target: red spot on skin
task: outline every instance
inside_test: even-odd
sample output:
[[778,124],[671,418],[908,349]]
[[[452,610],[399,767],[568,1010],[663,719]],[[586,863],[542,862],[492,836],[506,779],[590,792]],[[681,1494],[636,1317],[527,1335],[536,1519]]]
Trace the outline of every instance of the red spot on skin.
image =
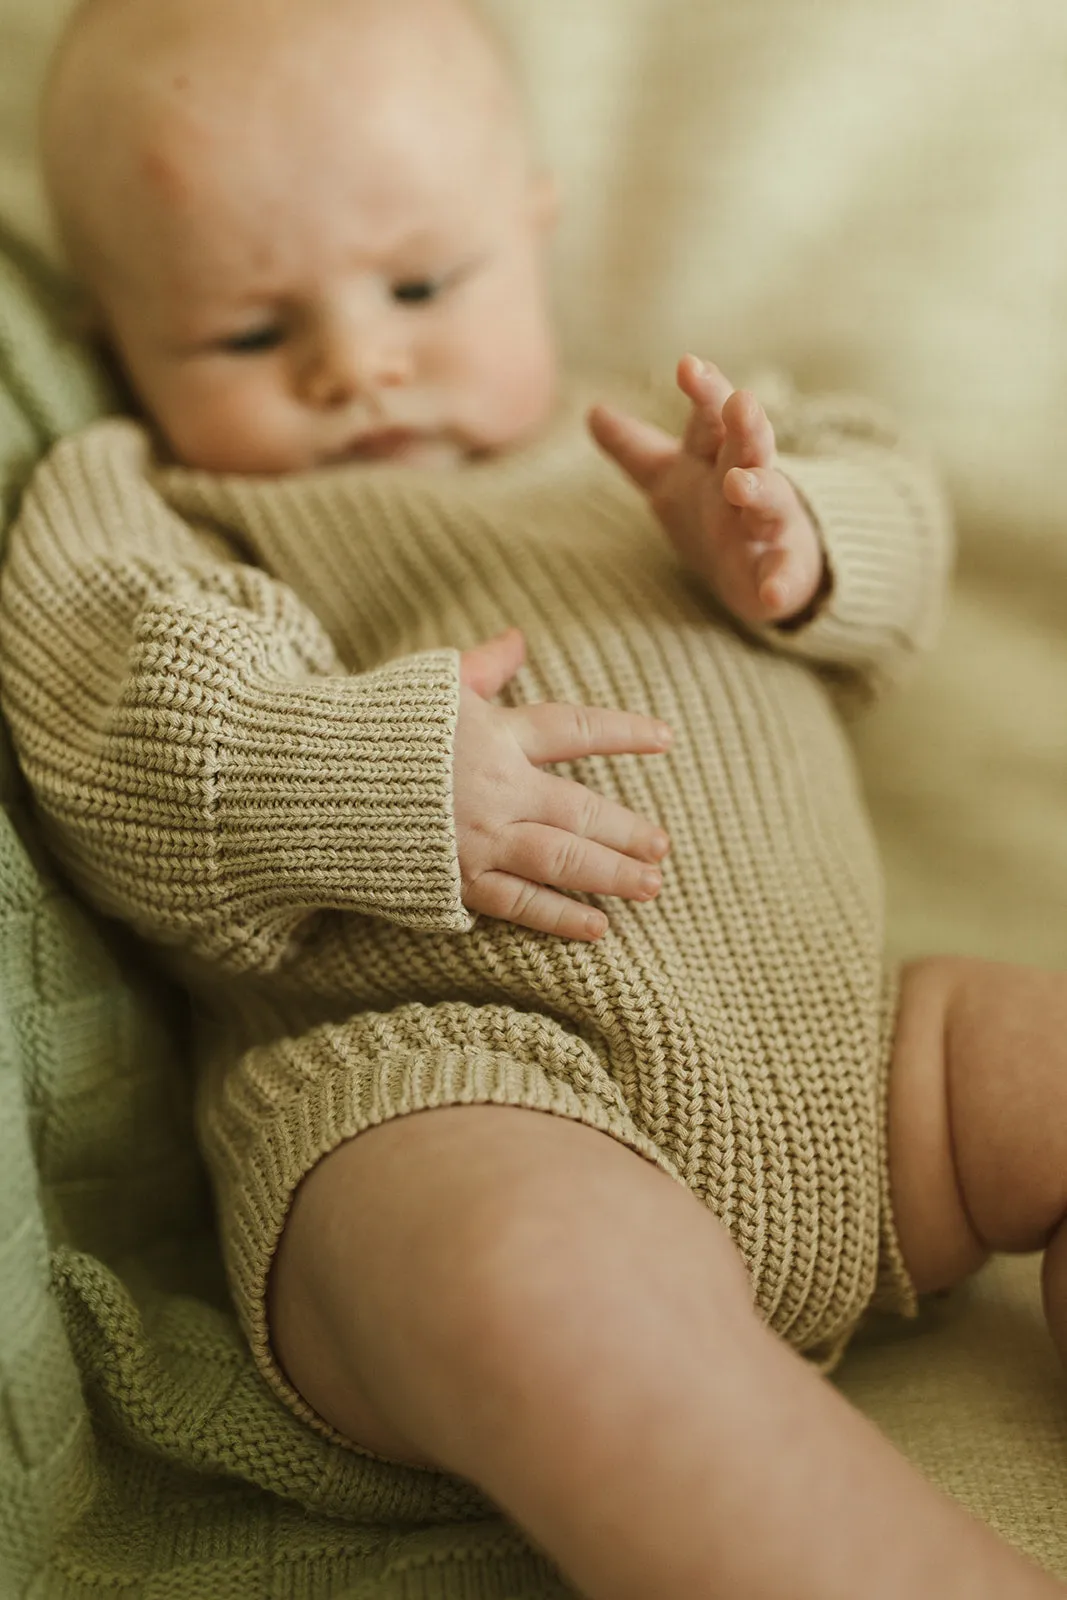
[[192,186],[181,164],[165,150],[149,148],[142,153],[139,164],[141,175],[150,188],[172,202],[180,201],[188,196]]

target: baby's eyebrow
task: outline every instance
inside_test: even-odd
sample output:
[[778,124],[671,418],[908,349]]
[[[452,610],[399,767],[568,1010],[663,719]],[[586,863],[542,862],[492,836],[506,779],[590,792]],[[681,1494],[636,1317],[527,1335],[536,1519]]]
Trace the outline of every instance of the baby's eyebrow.
[[401,249],[435,243],[440,231],[423,226],[399,235],[392,242],[392,249]]
[[376,253],[382,263],[407,255],[451,253],[461,252],[470,245],[469,230],[458,227],[455,220],[450,218],[435,224],[418,226],[396,234],[380,243]]

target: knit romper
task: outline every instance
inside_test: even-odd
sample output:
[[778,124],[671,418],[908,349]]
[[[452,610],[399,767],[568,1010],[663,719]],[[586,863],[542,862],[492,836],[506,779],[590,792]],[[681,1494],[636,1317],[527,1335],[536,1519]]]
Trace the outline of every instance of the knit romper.
[[[436,472],[386,464],[334,466],[282,479],[214,476],[166,465],[138,422],[111,418],[60,444],[34,477],[13,533],[0,598],[2,703],[54,847],[90,900],[152,940],[194,991],[203,1020],[197,1125],[216,1191],[225,1259],[240,1320],[267,1381],[312,1425],[329,1431],[287,1384],[270,1351],[264,1290],[295,1187],[324,1154],[369,1126],[424,1108],[492,1101],[575,1119],[616,1138],[687,1186],[726,1223],[747,1264],[762,1317],[795,1347],[829,1364],[872,1303],[906,1312],[913,1301],[887,1206],[885,1096],[895,997],[883,950],[882,879],[839,709],[895,680],[937,627],[950,546],[944,506],[928,469],[872,408],[836,398],[802,401],[781,381],[764,387],[785,470],[812,511],[828,553],[833,592],[814,620],[795,631],[744,632],[683,569],[639,493],[588,442],[574,396],[545,440],[515,455]],[[558,769],[665,827],[673,841],[661,894],[652,904],[604,899],[610,929],[599,943],[568,942],[467,913],[462,901],[450,791],[460,652],[515,623],[526,632],[527,662],[501,698],[507,703],[557,700],[654,713],[675,730],[667,755],[586,759]]]

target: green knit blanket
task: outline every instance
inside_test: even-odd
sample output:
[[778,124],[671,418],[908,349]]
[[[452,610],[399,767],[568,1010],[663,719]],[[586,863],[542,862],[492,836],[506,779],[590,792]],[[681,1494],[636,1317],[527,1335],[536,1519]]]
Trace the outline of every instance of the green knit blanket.
[[[105,1594],[115,1600],[289,1600],[326,1596],[391,1600],[513,1600],[570,1594],[549,1566],[469,1486],[446,1476],[375,1462],[322,1441],[277,1403],[253,1369],[229,1307],[213,1232],[209,1193],[193,1140],[183,998],[162,985],[125,931],[84,911],[47,860],[6,735],[0,734],[0,1599],[68,1600]],[[54,440],[116,404],[97,362],[65,329],[62,289],[38,260],[0,234],[0,525],[6,530],[33,465]]]

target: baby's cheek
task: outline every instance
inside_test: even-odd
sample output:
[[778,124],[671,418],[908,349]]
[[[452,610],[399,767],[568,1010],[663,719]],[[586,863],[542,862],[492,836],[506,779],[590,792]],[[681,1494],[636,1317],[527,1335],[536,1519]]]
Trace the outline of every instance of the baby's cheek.
[[253,391],[203,383],[174,396],[167,415],[160,419],[171,447],[184,464],[213,472],[264,473],[289,470],[295,465],[292,440],[268,397],[258,402]]
[[522,344],[513,345],[506,360],[496,362],[486,376],[487,405],[486,425],[492,436],[488,442],[499,447],[521,440],[539,431],[548,421],[555,403],[558,379],[554,354],[547,340],[531,339]]

